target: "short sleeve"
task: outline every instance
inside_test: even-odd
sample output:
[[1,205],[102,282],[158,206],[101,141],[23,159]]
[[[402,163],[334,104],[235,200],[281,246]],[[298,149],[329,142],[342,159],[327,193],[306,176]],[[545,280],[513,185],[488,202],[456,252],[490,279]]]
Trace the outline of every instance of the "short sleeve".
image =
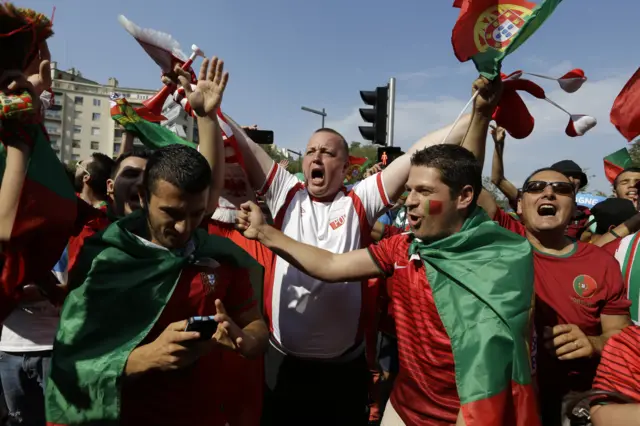
[[247,270],[239,268],[231,268],[227,271],[228,275],[229,285],[223,301],[224,306],[231,317],[235,315],[240,314],[256,306],[256,302],[251,284],[249,272]]
[[386,226],[392,224],[392,219],[389,213],[389,211],[378,218],[378,222],[379,222]]
[[593,385],[594,389],[620,393],[633,399],[640,402],[640,327],[634,326],[629,326],[620,333],[608,339],[607,343],[604,348]]
[[519,235],[525,236],[525,228],[523,224],[517,220],[500,208],[497,208],[493,220],[496,222],[502,227]]
[[392,207],[392,204],[385,189],[382,177],[382,173],[377,173],[359,182],[352,187],[351,192],[358,197],[365,211],[367,219],[370,225],[373,225],[376,219],[384,210],[384,209]]
[[290,191],[296,187],[300,182],[296,177],[281,167],[274,161],[271,169],[263,186],[259,192],[258,190],[258,195],[265,197],[267,205],[271,213],[272,217],[276,217],[281,208],[286,204],[287,197]]
[[387,277],[393,275],[394,271],[394,265],[397,259],[398,244],[402,239],[407,237],[404,235],[397,235],[390,238],[383,239],[376,243],[369,246],[367,250],[368,250],[371,257],[378,267]]
[[605,271],[605,288],[607,288],[607,298],[601,314],[608,315],[629,315],[629,309],[631,305],[631,301],[628,299],[619,265],[613,256],[602,254],[606,256]]

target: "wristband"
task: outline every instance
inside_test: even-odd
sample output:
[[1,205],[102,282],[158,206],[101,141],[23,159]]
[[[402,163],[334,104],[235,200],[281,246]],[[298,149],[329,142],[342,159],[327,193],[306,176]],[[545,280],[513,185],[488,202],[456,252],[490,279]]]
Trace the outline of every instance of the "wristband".
[[621,238],[612,228],[610,231],[609,229],[609,233],[615,237],[617,238]]

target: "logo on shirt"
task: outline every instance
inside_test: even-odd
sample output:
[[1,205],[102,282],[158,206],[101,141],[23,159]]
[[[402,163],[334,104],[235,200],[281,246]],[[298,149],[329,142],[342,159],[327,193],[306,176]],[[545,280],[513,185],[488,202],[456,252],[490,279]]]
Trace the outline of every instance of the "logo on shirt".
[[336,230],[344,224],[346,220],[346,215],[343,215],[338,218],[333,220],[329,222],[330,227],[334,230]]
[[215,291],[216,287],[216,278],[215,274],[211,273],[201,272],[201,278],[202,282],[205,292],[206,296],[211,294]]
[[597,290],[597,282],[591,277],[587,275],[579,275],[574,279],[573,284],[574,290],[580,297],[585,298],[589,298],[593,296]]

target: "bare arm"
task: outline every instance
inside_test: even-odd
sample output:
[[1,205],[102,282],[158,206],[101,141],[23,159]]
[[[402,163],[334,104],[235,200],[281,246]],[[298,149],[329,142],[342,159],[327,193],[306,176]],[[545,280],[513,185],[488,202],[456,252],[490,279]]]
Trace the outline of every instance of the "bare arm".
[[208,213],[214,212],[218,205],[218,200],[224,186],[224,169],[225,165],[224,152],[224,144],[221,130],[216,116],[212,117],[197,117],[198,129],[200,140],[199,151],[205,158],[211,167],[212,175],[212,182],[209,195]]
[[[385,188],[391,200],[395,200],[405,191],[404,187],[408,178],[411,157],[415,152],[434,145],[441,144],[453,126],[449,125],[423,137],[418,141],[403,155],[391,163],[382,173],[382,177]],[[465,115],[461,119],[446,140],[446,144],[460,145],[467,131],[470,121],[471,115]]]
[[636,232],[640,231],[640,213],[639,213],[629,219],[622,224],[613,229],[613,234],[612,232],[608,232],[600,237],[594,244],[601,247],[617,238],[623,238],[627,236]]
[[481,193],[478,199],[478,206],[484,209],[487,214],[490,218],[494,218],[498,209],[498,206],[493,196],[488,190],[482,189]]
[[5,169],[0,187],[0,243],[9,241],[13,228],[19,204],[20,197],[23,185],[26,177],[28,162],[30,151],[26,144],[18,142],[6,146],[7,153]]
[[254,358],[259,356],[265,352],[268,343],[269,331],[256,305],[252,308],[234,317],[235,323],[241,328],[244,335],[243,340],[243,344],[240,349],[241,354],[248,358]]
[[342,254],[335,254],[325,250],[293,240],[271,226],[264,224],[257,231],[257,240],[288,262],[297,269],[317,279],[327,282],[337,282],[354,281],[383,276],[382,272],[375,263],[366,249],[356,250]]
[[507,198],[511,205],[517,200],[518,194],[518,189],[508,180],[504,177],[504,142],[506,135],[505,129],[500,127],[492,128],[491,133],[495,142],[495,146],[492,164],[492,172],[491,179],[493,183]]
[[603,315],[601,317],[602,334],[599,336],[587,336],[592,345],[595,353],[599,355],[601,354],[608,339],[614,335],[619,333],[626,327],[631,324],[629,317],[625,315]]
[[640,426],[640,404],[611,404],[609,405],[591,407],[591,413],[593,426]]
[[248,136],[241,127],[237,123],[227,116],[225,117],[234,135],[244,159],[247,174],[251,185],[255,191],[259,191],[263,186],[274,163],[273,159],[257,144],[252,140]]
[[472,152],[483,167],[485,155],[487,134],[492,115],[500,99],[502,88],[502,83],[500,79],[490,82],[481,77],[474,82],[473,86],[474,92],[478,92],[478,96],[475,98],[471,121],[467,133],[464,138],[462,146]]
[[134,137],[133,133],[127,132],[126,130],[122,132],[121,141],[121,147],[120,151],[119,156],[132,151],[133,150],[134,142]]

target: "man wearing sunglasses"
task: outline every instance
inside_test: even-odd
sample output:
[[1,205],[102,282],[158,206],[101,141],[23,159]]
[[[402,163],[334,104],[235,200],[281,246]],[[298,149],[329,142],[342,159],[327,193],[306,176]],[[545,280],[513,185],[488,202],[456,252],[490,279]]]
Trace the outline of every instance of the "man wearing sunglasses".
[[534,249],[534,267],[536,296],[535,317],[536,333],[542,349],[537,351],[537,372],[544,425],[562,425],[562,411],[564,400],[569,394],[590,389],[601,352],[607,339],[629,325],[629,306],[620,271],[613,257],[601,248],[568,238],[564,232],[574,213],[577,185],[563,173],[551,167],[535,171],[524,183],[517,211],[522,220],[518,222],[499,208],[491,195],[485,190],[480,196],[479,203],[495,221],[504,227],[527,238]]

